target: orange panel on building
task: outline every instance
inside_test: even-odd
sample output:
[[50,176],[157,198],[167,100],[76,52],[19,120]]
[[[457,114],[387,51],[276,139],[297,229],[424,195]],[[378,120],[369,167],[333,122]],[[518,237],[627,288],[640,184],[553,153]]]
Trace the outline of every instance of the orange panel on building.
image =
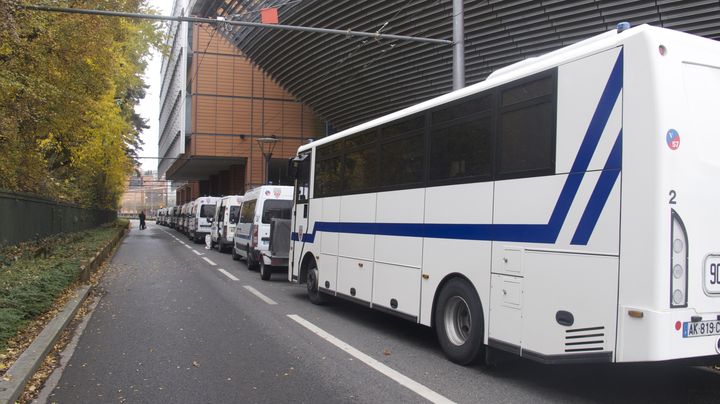
[[276,137],[278,141],[272,154],[272,159],[287,159],[295,154],[298,147],[310,138],[319,138],[323,133],[323,123],[310,109],[284,90],[224,38],[214,27],[202,24],[194,24],[192,30],[192,46],[187,75],[189,94],[189,100],[186,104],[187,112],[185,153],[167,171],[168,178],[193,181],[177,195],[184,200],[198,198],[202,191],[220,194],[241,193],[264,182],[266,162],[256,139],[264,137]]

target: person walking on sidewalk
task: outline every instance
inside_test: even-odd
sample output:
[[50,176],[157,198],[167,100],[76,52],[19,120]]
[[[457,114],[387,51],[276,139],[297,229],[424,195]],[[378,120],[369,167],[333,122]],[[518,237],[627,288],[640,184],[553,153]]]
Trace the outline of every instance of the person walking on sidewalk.
[[139,215],[140,225],[140,229],[143,230],[146,228],[145,220],[146,218],[144,211],[141,211]]

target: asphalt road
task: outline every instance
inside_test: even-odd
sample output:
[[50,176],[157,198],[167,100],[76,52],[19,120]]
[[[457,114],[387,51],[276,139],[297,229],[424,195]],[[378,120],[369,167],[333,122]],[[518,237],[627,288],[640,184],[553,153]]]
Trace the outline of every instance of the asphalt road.
[[[371,402],[376,403],[422,402],[426,399],[493,403],[542,402],[720,402],[720,375],[700,368],[664,365],[585,365],[545,366],[521,359],[495,368],[457,366],[444,358],[431,329],[337,299],[326,306],[314,306],[306,299],[304,285],[289,284],[285,273],[276,273],[270,282],[261,281],[258,272],[248,271],[244,263],[231,260],[230,255],[208,250],[171,229],[149,224],[147,230],[139,231],[135,225],[113,259],[101,286],[104,293],[56,387],[49,393],[49,402],[68,403],[210,403],[240,402],[279,403]],[[249,289],[261,292],[260,298]]]

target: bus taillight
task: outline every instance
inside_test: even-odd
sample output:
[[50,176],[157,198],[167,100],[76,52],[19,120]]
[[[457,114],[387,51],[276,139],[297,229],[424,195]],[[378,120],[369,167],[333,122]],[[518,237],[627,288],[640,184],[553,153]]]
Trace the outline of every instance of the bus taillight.
[[671,283],[670,308],[687,307],[687,299],[688,279],[687,275],[688,263],[688,240],[685,227],[680,217],[675,210],[671,210],[671,219],[672,223],[671,230],[671,260],[670,267]]

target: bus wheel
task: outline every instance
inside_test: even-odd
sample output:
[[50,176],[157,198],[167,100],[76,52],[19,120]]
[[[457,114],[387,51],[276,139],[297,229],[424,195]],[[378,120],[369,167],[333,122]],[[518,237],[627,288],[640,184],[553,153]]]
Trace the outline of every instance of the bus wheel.
[[320,305],[326,302],[326,298],[323,293],[319,289],[319,272],[316,265],[313,261],[311,266],[308,270],[306,286],[307,284],[307,292],[309,300],[314,304]]
[[266,280],[264,281],[270,280],[272,274],[272,270],[270,265],[268,265],[264,264],[264,260],[261,258],[259,261],[260,272],[260,276],[262,280]]
[[451,361],[463,365],[468,365],[474,362],[480,357],[484,347],[483,339],[484,325],[481,302],[474,288],[466,281],[460,278],[450,279],[443,288],[438,297],[434,312],[434,321],[436,334],[439,342],[445,354]]

